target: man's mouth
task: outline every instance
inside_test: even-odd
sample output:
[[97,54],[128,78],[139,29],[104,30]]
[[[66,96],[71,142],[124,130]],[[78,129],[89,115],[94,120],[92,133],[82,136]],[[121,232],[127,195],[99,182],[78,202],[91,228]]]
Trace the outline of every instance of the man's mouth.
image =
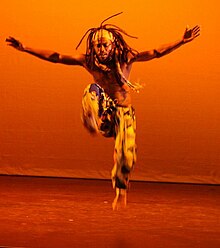
[[108,55],[106,54],[100,54],[100,57],[106,57]]
[[108,56],[106,55],[108,54],[100,54],[99,57],[101,60],[106,60]]

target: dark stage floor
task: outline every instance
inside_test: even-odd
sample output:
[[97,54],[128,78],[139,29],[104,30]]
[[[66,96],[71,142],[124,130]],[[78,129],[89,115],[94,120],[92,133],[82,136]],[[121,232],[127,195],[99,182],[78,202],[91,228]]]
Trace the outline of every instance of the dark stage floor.
[[33,247],[52,248],[86,247],[139,248],[219,248],[220,244],[220,186],[197,185],[132,182],[128,197],[128,205],[125,210],[113,211],[111,205],[114,196],[110,181],[48,178],[0,176],[0,247]]

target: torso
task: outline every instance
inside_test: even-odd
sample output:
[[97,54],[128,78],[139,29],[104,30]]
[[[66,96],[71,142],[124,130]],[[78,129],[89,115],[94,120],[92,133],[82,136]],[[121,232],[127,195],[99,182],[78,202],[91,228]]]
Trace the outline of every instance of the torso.
[[[117,77],[115,74],[114,70],[113,70],[109,72],[104,72],[100,70],[91,70],[85,67],[93,77],[95,82],[95,83],[99,84],[110,97],[117,102],[118,105],[127,107],[131,105],[131,102],[130,87],[126,84],[119,83]],[[125,64],[121,66],[122,70],[123,73],[126,78],[128,78],[131,70],[131,65],[129,65]]]

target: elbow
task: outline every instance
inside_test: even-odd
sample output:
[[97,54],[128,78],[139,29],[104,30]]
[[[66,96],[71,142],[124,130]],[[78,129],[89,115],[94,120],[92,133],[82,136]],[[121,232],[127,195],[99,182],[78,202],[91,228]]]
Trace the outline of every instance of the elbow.
[[156,58],[159,58],[163,56],[164,54],[163,53],[158,51],[155,49],[154,50],[154,54]]
[[58,53],[54,53],[52,54],[48,57],[48,59],[49,61],[54,63],[58,63],[60,59],[60,54]]

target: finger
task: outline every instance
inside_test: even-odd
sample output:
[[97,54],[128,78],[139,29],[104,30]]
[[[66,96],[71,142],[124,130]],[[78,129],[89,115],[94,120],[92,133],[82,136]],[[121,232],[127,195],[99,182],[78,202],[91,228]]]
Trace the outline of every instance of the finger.
[[10,35],[9,37],[6,38],[6,41],[10,41],[11,39]]
[[189,27],[188,23],[186,26],[185,32],[188,31]]
[[191,30],[196,31],[200,30],[200,27],[198,26],[196,26]]
[[9,36],[9,39],[14,40],[16,40],[11,36]]
[[200,33],[200,29],[196,30],[194,30],[193,33],[195,34]]
[[200,32],[194,32],[194,34],[193,32],[194,36],[198,34],[200,34]]
[[199,28],[199,25],[197,25],[192,28],[192,29],[196,29]]
[[198,37],[200,34],[198,34],[194,36],[194,38]]
[[201,32],[199,31],[201,30],[196,30],[198,31],[194,31],[193,34],[195,35]]
[[19,41],[14,38],[10,36],[9,37],[11,42],[17,42]]
[[12,37],[11,39],[13,42],[17,42],[17,40],[16,39]]
[[200,30],[200,28],[196,29],[193,29],[193,32],[199,32]]

